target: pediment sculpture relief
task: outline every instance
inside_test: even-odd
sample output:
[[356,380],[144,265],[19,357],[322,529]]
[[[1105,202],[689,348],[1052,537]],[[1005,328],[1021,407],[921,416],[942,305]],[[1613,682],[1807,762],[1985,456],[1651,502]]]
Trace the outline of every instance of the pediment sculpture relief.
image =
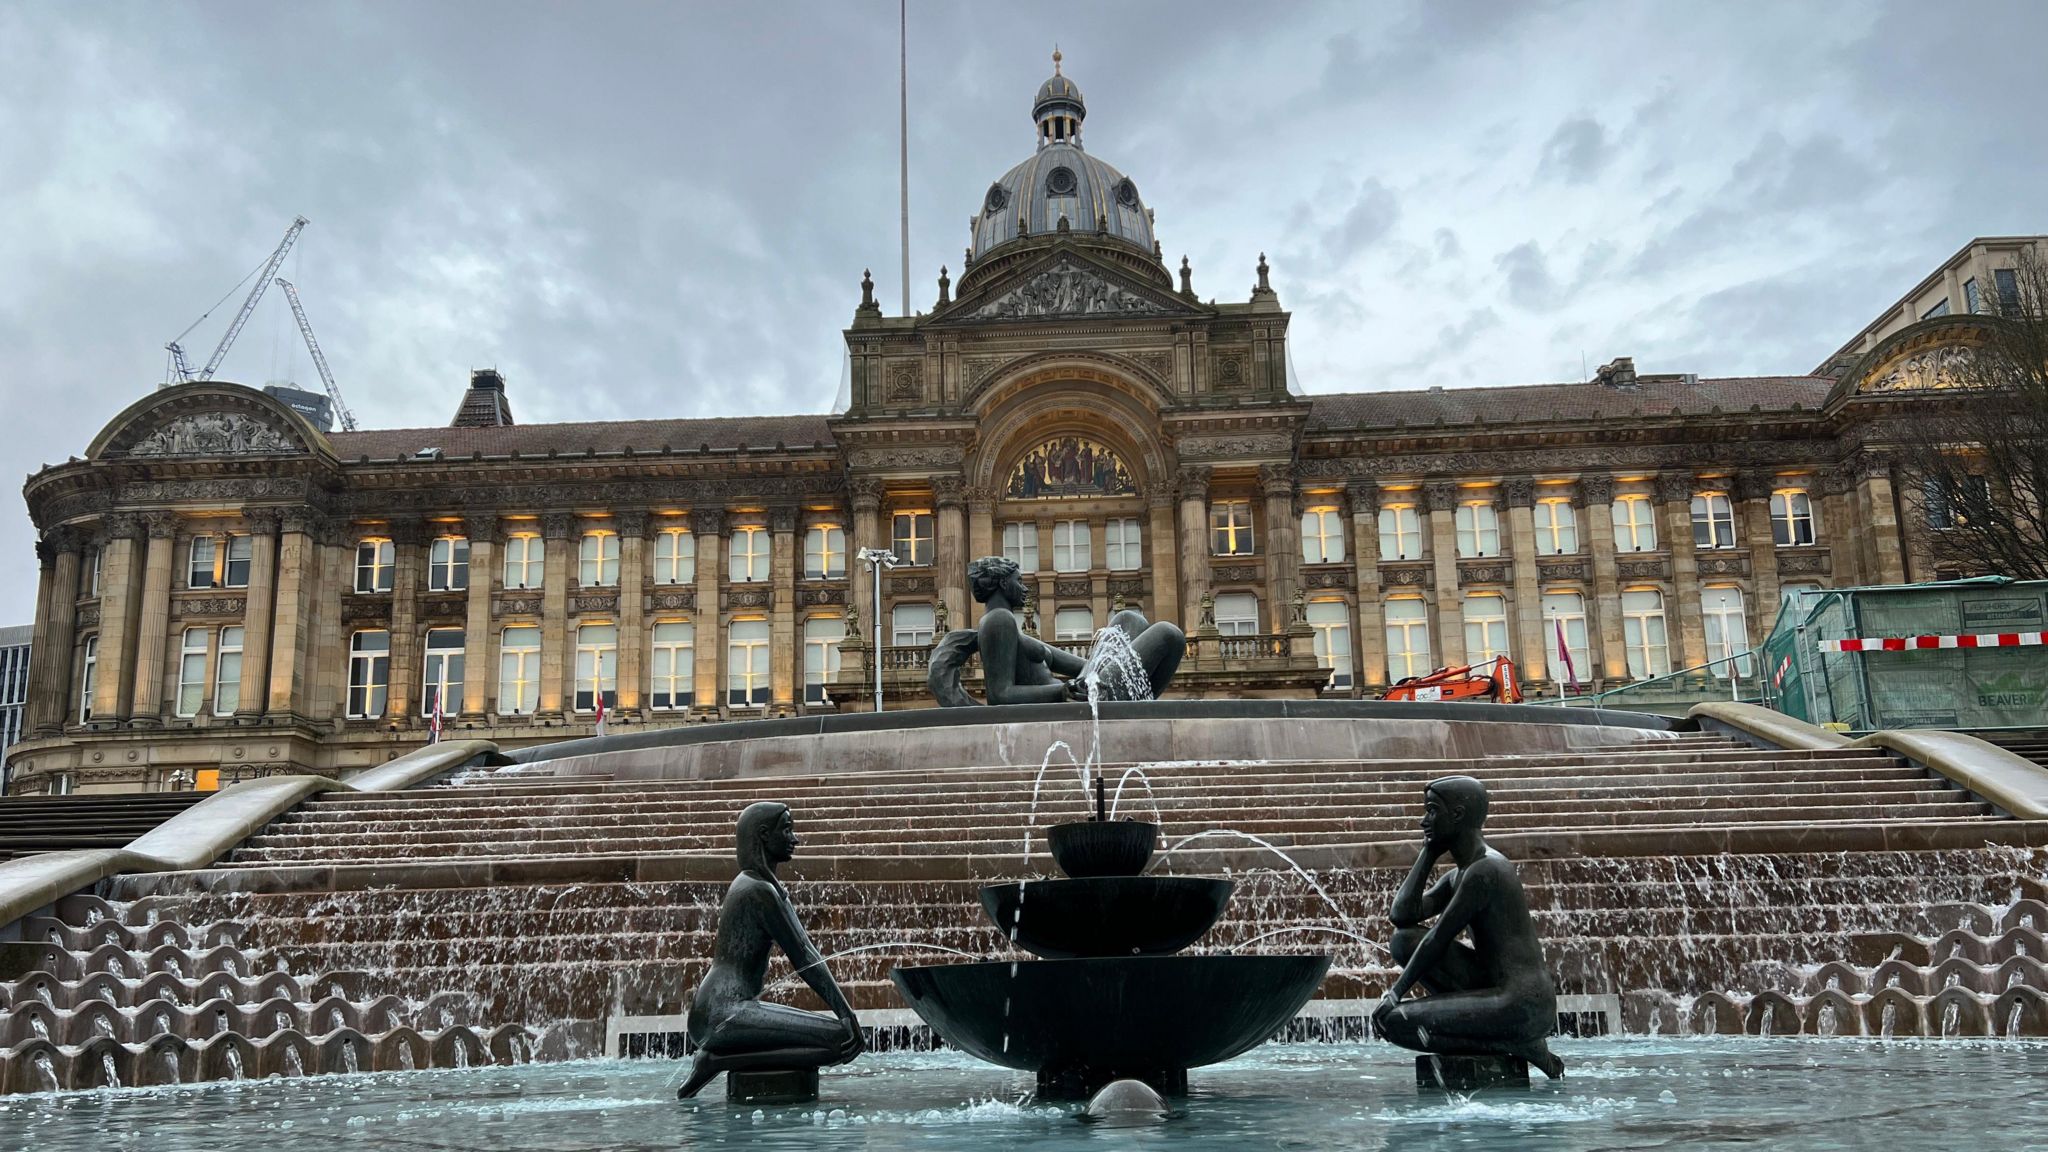
[[300,449],[275,428],[251,416],[236,413],[209,412],[179,416],[139,441],[127,451],[129,456],[205,456],[297,453]]
[[1156,301],[1111,282],[1066,258],[1061,260],[978,307],[969,315],[978,319],[1002,319],[1045,316],[1157,314],[1170,311]]
[[1867,392],[1887,392],[1958,387],[1974,383],[1976,378],[1973,371],[1974,353],[1967,346],[1949,345],[1932,349],[1907,357],[1881,376],[1870,381],[1863,390]]

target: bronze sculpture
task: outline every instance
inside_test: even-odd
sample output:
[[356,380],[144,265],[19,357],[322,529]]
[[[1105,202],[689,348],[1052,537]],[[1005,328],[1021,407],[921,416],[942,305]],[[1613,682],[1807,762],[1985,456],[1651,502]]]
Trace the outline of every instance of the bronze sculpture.
[[[690,1076],[678,1092],[679,1099],[692,1097],[721,1072],[805,1072],[814,1077],[816,1068],[850,1062],[865,1048],[858,1019],[799,922],[774,869],[792,858],[798,843],[789,809],[781,803],[759,802],[745,808],[737,824],[737,855],[740,868],[721,905],[712,965],[692,995],[687,1030],[697,1052]],[[760,1001],[769,956],[776,945],[785,952],[796,974],[831,1007],[830,1015]]]
[[[1404,1048],[1446,1056],[1505,1057],[1533,1064],[1554,1080],[1563,1076],[1563,1063],[1546,1045],[1556,1025],[1556,994],[1516,868],[1480,837],[1489,802],[1483,782],[1469,776],[1452,776],[1432,782],[1425,791],[1422,852],[1394,898],[1389,916],[1396,929],[1390,949],[1404,970],[1372,1014],[1375,1034]],[[1433,885],[1428,882],[1438,859],[1449,856],[1453,869]],[[1403,1002],[1404,995],[1418,984],[1430,995]],[[1469,929],[1470,945],[1456,938]]]
[[[1087,687],[1081,679],[1088,661],[1025,632],[1018,618],[1029,598],[1016,561],[993,555],[972,561],[968,571],[972,595],[988,607],[976,628],[948,631],[934,648],[928,667],[928,685],[942,706],[973,706],[979,703],[960,685],[968,657],[980,653],[988,704],[1050,703],[1087,698]],[[1144,678],[1112,676],[1098,679],[1098,699],[1151,699],[1162,695],[1185,653],[1186,639],[1180,628],[1169,622],[1150,622],[1137,610],[1127,607],[1114,615],[1110,624],[1124,634]]]

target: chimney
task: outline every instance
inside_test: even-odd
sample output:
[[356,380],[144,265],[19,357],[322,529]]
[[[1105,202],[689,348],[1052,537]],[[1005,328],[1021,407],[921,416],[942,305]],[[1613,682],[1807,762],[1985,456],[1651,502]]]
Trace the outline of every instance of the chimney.
[[1634,390],[1637,386],[1637,376],[1632,357],[1618,357],[1598,368],[1595,374],[1596,381],[1601,385],[1621,390]]
[[487,427],[510,426],[515,424],[505,393],[505,384],[502,375],[494,368],[472,370],[469,387],[450,426],[455,427]]

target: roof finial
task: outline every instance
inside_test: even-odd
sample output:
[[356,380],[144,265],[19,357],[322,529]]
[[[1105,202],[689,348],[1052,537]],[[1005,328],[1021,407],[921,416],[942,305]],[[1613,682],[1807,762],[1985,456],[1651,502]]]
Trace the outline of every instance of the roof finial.
[[1056,43],[1052,58],[1055,68],[1055,76],[1061,75],[1061,67],[1062,55]]

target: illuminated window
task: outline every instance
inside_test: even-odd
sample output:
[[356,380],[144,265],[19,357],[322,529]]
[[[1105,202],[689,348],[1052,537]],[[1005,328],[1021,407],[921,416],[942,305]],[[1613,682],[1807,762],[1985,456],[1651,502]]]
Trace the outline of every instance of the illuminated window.
[[353,632],[350,644],[350,671],[348,684],[347,717],[353,719],[368,719],[382,716],[386,708],[389,668],[389,633],[383,629]]
[[79,723],[91,721],[97,677],[97,634],[85,637],[82,645],[81,662]]
[[1569,654],[1569,668],[1561,666],[1561,662],[1554,659],[1553,679],[1561,682],[1582,684],[1593,678],[1584,595],[1575,591],[1546,592],[1542,599],[1542,609],[1545,622],[1545,643],[1554,655],[1561,632],[1565,651]]
[[1705,549],[1725,549],[1735,547],[1736,536],[1731,502],[1725,493],[1710,492],[1695,495],[1690,502],[1691,516],[1695,547]]
[[504,586],[507,590],[540,588],[543,582],[545,542],[540,536],[530,533],[514,533],[507,538],[504,571]]
[[829,696],[830,686],[838,676],[840,665],[839,647],[844,637],[844,619],[837,616],[811,616],[804,623],[804,701],[808,706],[825,706],[831,703]]
[[499,712],[517,715],[531,714],[537,707],[540,678],[540,658],[541,644],[540,629],[532,626],[512,626],[504,629],[501,636],[499,693],[497,707]]
[[581,587],[615,587],[619,581],[620,540],[614,532],[599,530],[584,533],[581,539],[579,581]]
[[1379,514],[1380,559],[1384,561],[1421,559],[1423,551],[1423,541],[1418,510],[1414,505],[1398,504],[1383,507]]
[[245,630],[240,626],[227,626],[220,629],[216,663],[213,713],[218,716],[232,715],[239,705]]
[[616,703],[616,672],[618,633],[617,626],[610,624],[584,624],[577,629],[575,664],[576,688],[573,708],[579,712],[593,712],[601,692],[608,712]]
[[1252,513],[1249,501],[1218,501],[1210,506],[1210,521],[1213,555],[1253,555],[1255,550]]
[[768,531],[760,526],[732,527],[729,537],[729,579],[735,583],[764,582],[770,578],[771,543]]
[[1323,599],[1309,602],[1306,608],[1307,622],[1314,631],[1314,651],[1320,666],[1331,669],[1327,688],[1340,690],[1351,688],[1353,680],[1353,665],[1349,629],[1349,606],[1344,600]]
[[918,566],[930,565],[933,561],[934,530],[932,513],[917,511],[896,513],[893,517],[892,549],[900,564]]
[[1504,596],[1494,593],[1470,593],[1463,598],[1463,617],[1467,663],[1476,663],[1509,655],[1507,619]]
[[432,717],[437,701],[445,718],[460,713],[464,678],[465,634],[461,628],[432,629],[427,632],[421,696],[421,717]]
[[668,621],[655,624],[652,631],[652,680],[651,707],[656,710],[683,710],[691,707],[694,700],[694,624],[688,621]]
[[1067,573],[1088,572],[1092,564],[1090,526],[1085,520],[1057,521],[1053,526],[1054,571]]
[[1785,489],[1773,493],[1770,500],[1774,542],[1777,546],[1801,546],[1815,543],[1817,532],[1810,497],[1806,491],[1797,489]]
[[357,548],[355,591],[359,593],[391,592],[393,586],[394,564],[394,546],[392,540],[372,538],[360,541]]
[[1668,675],[1670,671],[1666,623],[1661,593],[1654,589],[1639,589],[1622,592],[1622,608],[1627,665],[1632,678],[1642,679]]
[[1420,598],[1392,598],[1386,602],[1384,611],[1389,682],[1422,675],[1432,671],[1426,606]]
[[1345,552],[1340,512],[1335,506],[1316,506],[1303,511],[1301,522],[1302,559],[1304,563],[1335,563],[1343,561]]
[[188,589],[211,589],[217,585],[217,540],[210,536],[196,536],[190,541],[188,559]]
[[200,710],[206,686],[206,668],[210,644],[209,630],[198,628],[188,628],[182,633],[177,691],[174,713],[177,717],[187,718],[196,716]]
[[663,527],[655,536],[654,580],[658,585],[687,585],[694,582],[697,554],[695,536],[686,526]]
[[844,530],[836,525],[814,525],[806,532],[805,555],[805,577],[809,579],[837,579],[846,576],[847,553]]
[[1730,658],[1737,657],[1732,662],[1737,673],[1747,677],[1751,672],[1744,599],[1740,589],[1732,586],[1711,586],[1702,590],[1701,596],[1708,661],[1714,662],[1709,671],[1718,678],[1727,679],[1730,674]]
[[1615,545],[1618,552],[1637,552],[1654,550],[1659,546],[1654,516],[1654,506],[1647,495],[1625,495],[1615,499],[1612,506],[1612,517],[1615,535]]
[[1539,555],[1562,555],[1576,553],[1578,549],[1575,509],[1567,498],[1539,500],[1534,509],[1536,546]]
[[736,708],[764,708],[770,702],[769,639],[771,630],[767,621],[758,619],[737,619],[732,622],[728,640],[728,706]]
[[467,588],[470,547],[468,538],[449,536],[436,538],[430,546],[428,587],[430,591],[459,591]]
[[1490,502],[1472,501],[1459,505],[1454,516],[1457,539],[1458,555],[1463,558],[1477,558],[1498,557],[1500,553],[1500,539],[1497,510]]

